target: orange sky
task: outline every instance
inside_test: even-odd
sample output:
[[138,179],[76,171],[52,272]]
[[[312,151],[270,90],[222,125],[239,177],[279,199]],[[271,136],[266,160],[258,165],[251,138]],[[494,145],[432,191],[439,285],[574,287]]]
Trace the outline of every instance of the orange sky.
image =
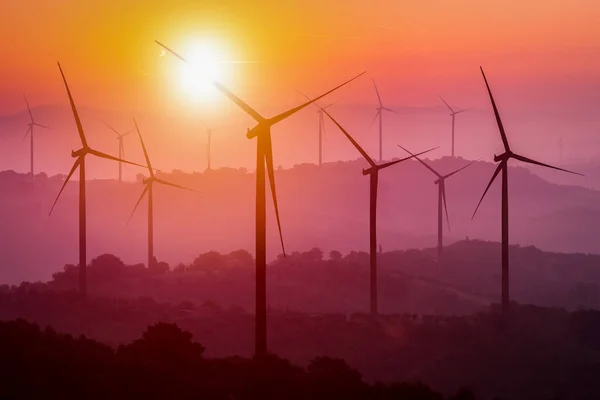
[[[216,106],[188,103],[172,82],[177,60],[159,57],[160,49],[153,42],[156,38],[178,49],[192,38],[208,38],[223,47],[230,60],[252,60],[255,64],[236,64],[225,82],[259,110],[276,110],[300,100],[294,89],[300,88],[313,95],[363,70],[378,79],[388,103],[412,106],[438,104],[437,95],[443,93],[462,104],[483,109],[489,107],[477,68],[483,63],[499,92],[514,105],[528,105],[534,109],[548,106],[558,110],[564,107],[580,108],[592,102],[599,106],[600,70],[600,3],[593,0],[488,0],[360,1],[356,0],[252,1],[127,0],[113,1],[58,0],[54,1],[19,0],[0,2],[3,60],[0,64],[0,114],[7,115],[23,109],[21,93],[28,92],[32,105],[67,103],[55,62],[60,60],[72,86],[76,100],[82,106],[131,114],[168,114],[172,117],[187,113],[212,114],[226,106],[226,100],[219,98]],[[347,102],[374,103],[372,87],[367,79],[347,89],[335,99]],[[230,112],[243,123],[247,120],[229,107]]]

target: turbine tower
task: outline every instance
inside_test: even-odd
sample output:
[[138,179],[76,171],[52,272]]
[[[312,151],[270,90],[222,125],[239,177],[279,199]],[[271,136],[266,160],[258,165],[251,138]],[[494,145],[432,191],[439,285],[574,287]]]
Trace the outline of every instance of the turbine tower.
[[395,110],[385,107],[384,106],[379,93],[378,88],[376,84],[374,78],[373,81],[374,86],[378,99],[379,105],[376,109],[376,113],[374,117],[372,122],[374,122],[378,117],[379,121],[379,162],[383,162],[382,149],[382,130],[383,124],[382,119],[383,111],[387,111],[397,113]]
[[448,108],[450,110],[450,114],[452,122],[451,135],[452,133],[451,139],[452,137],[451,157],[455,157],[455,119],[456,115],[469,110],[469,108],[456,111],[440,96],[440,98]]
[[433,182],[438,186],[438,244],[437,248],[438,256],[438,262],[442,262],[443,244],[443,216],[442,203],[445,211],[448,229],[450,231],[450,224],[447,204],[445,180],[476,162],[474,161],[446,175],[442,175],[439,173],[431,166],[414,154],[402,146],[398,145],[400,147],[408,153],[412,155],[417,160],[438,178]]
[[[103,121],[103,123],[117,135],[118,147],[118,156],[119,158],[123,158],[125,157],[123,140],[125,136],[126,136],[131,132],[129,131],[127,132],[122,134],[115,129],[107,123]],[[121,160],[118,164],[118,180],[120,184],[122,181],[122,163]]]
[[494,112],[496,120],[504,147],[504,153],[498,156],[494,154],[494,162],[499,163],[488,184],[473,214],[472,219],[474,218],[477,211],[490,187],[500,172],[502,172],[502,246],[501,302],[503,314],[507,315],[510,303],[509,286],[509,231],[508,208],[508,168],[507,164],[510,159],[514,159],[522,162],[541,166],[574,174],[584,176],[578,173],[536,161],[513,152],[510,148],[500,116],[489,85],[483,70],[480,66],[481,72],[487,89]]
[[[317,103],[313,103],[317,109],[318,121],[318,130],[319,134],[318,139],[318,165],[321,166],[323,158],[322,153],[323,155],[323,141],[325,134],[324,111],[335,104],[335,102],[322,106]],[[308,96],[301,92],[299,93],[309,100],[311,99]]]
[[136,130],[140,139],[149,174],[149,178],[144,178],[143,182],[145,186],[132,212],[128,222],[131,220],[135,212],[145,195],[148,194],[148,265],[149,270],[152,266],[154,261],[154,232],[153,225],[154,227],[153,206],[153,184],[156,183],[191,191],[195,191],[194,190],[161,179],[155,176],[148,154],[136,121],[134,120]]
[[27,107],[30,118],[30,121],[28,125],[28,128],[23,138],[24,141],[29,134],[30,136],[30,169],[32,181],[34,178],[34,127],[36,126],[44,128],[49,129],[49,127],[35,122],[28,100],[25,94],[24,97]]
[[212,128],[206,127],[207,137],[207,169],[211,171],[211,143],[212,133],[218,129],[216,128]]
[[[369,219],[370,230],[370,311],[372,315],[378,315],[378,294],[377,271],[377,199],[379,171],[391,166],[415,157],[414,155],[401,159],[381,164],[377,164],[339,123],[326,111],[324,111],[327,115],[337,126],[370,165],[368,169],[363,169],[362,174],[370,176],[370,221]],[[417,154],[418,155],[423,154],[435,149],[430,149]]]
[[71,156],[76,159],[59,192],[53,204],[49,214],[51,214],[64,189],[77,168],[79,168],[80,177],[79,182],[79,292],[83,297],[87,296],[87,287],[86,266],[87,262],[86,251],[86,217],[85,164],[85,158],[88,154],[96,156],[100,158],[141,166],[141,165],[127,161],[118,158],[93,149],[89,146],[77,110],[64,74],[59,62],[58,65],[68,96],[80,139],[82,143],[82,148],[76,151],[72,151]]
[[[284,120],[318,100],[356,79],[365,73],[364,72],[319,96],[298,106],[271,118],[264,117],[217,81],[212,82],[216,88],[256,121],[257,125],[253,129],[248,129],[246,135],[248,139],[257,138],[256,195],[256,292],[255,355],[263,358],[267,353],[267,336],[266,325],[267,311],[266,288],[266,188],[265,163],[270,186],[283,254],[285,255],[285,251],[281,229],[274,176],[273,156],[271,138],[271,127]],[[156,43],[181,60],[186,62],[185,58],[156,40]]]

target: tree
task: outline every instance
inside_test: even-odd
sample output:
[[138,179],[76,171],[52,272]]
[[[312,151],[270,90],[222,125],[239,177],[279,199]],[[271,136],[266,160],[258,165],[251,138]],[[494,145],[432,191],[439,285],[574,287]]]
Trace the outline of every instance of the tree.
[[341,261],[342,257],[342,253],[336,250],[332,250],[329,254],[329,259],[333,261],[337,262]]
[[161,322],[148,326],[141,339],[135,341],[128,345],[119,347],[119,353],[130,360],[135,359],[142,361],[144,363],[173,364],[194,362],[202,358],[205,348],[200,344],[192,341],[192,334],[186,331],[181,330],[176,324]]

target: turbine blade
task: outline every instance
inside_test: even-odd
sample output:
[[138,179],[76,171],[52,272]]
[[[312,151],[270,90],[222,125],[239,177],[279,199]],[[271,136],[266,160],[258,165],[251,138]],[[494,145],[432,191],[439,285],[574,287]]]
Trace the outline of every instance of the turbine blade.
[[468,108],[464,109],[454,112],[454,114],[459,114],[463,112],[471,110],[471,108]]
[[103,123],[105,125],[117,135],[117,137],[120,137],[121,135],[118,131],[106,122],[103,120],[101,120]]
[[282,249],[284,257],[286,256],[285,248],[283,238],[278,205],[275,182],[274,171],[272,148],[271,137],[269,132],[264,137],[264,155],[270,186],[276,217],[279,233]]
[[485,82],[494,111],[496,119],[505,149],[505,151],[510,151],[509,144],[505,132],[499,113],[495,102],[490,88],[483,70],[481,66],[480,69]]
[[379,108],[375,115],[372,121],[371,122],[371,128],[375,122],[380,115],[381,114],[381,110]]
[[128,131],[125,133],[120,135],[121,138],[126,136],[130,134],[131,132],[132,131]]
[[553,169],[558,170],[577,175],[583,176],[585,175],[576,172],[557,167],[548,164],[542,163],[526,157],[516,154],[514,154],[514,153],[510,156],[518,160],[523,162],[537,165]]
[[129,223],[133,217],[135,212],[137,209],[143,198],[148,191],[150,183],[146,183],[144,189],[141,194],[141,195],[136,203],[132,212],[127,222],[128,225]]
[[447,221],[447,225],[449,232],[450,230],[450,224],[448,211],[447,204],[446,194],[445,185],[442,188],[442,197],[444,205],[445,212]]
[[383,107],[383,111],[384,110],[395,113],[396,114],[400,114],[399,112],[393,109],[385,107]]
[[442,177],[445,179],[453,175],[470,166],[479,160],[474,160],[466,165]]
[[506,161],[502,161],[497,167],[485,190],[473,214],[471,219],[473,220],[476,214],[476,213],[489,189],[491,185],[501,170],[506,164]]
[[237,105],[244,111],[252,117],[258,123],[262,122],[266,119],[263,117],[256,111],[246,103],[230,91],[224,86],[216,81],[212,81],[213,85],[222,93]]
[[383,169],[393,165],[401,162],[406,161],[417,156],[434,150],[439,148],[439,145],[438,147],[432,148],[421,152],[411,156],[385,163],[378,166],[378,169]]
[[408,153],[410,154],[418,161],[433,173],[439,178],[442,178],[442,176],[428,164],[426,163],[422,160],[416,155],[411,152],[402,146],[400,145],[397,146],[401,148],[404,150]]
[[[218,82],[213,80],[213,85],[222,93],[226,96],[259,123],[265,120],[261,115],[246,103],[239,98]],[[156,43],[170,53],[181,60],[187,63],[186,59],[176,52],[160,42],[155,40]]]
[[48,129],[50,129],[49,127],[35,122],[34,121],[33,125]]
[[[308,100],[309,100],[310,102],[311,98],[301,91],[297,89],[296,89],[299,94],[300,94]],[[316,102],[315,101],[313,105],[319,109],[323,108]]]
[[82,142],[83,147],[88,147],[88,146],[84,131],[73,99],[66,79],[60,64],[58,62],[58,66],[65,86],[69,99],[72,110],[77,127],[80,138]]
[[376,167],[376,165],[372,158],[367,154],[364,150],[340,124],[325,110],[322,111],[337,125],[337,126],[354,146],[367,161],[372,167]]
[[187,187],[172,183],[168,181],[163,180],[158,178],[155,178],[155,181],[158,183],[169,186],[175,187],[181,189],[190,191],[195,192],[199,192],[195,190]]
[[32,130],[32,126],[30,125],[22,139],[22,143],[25,140]]
[[151,176],[154,176],[154,174],[152,166],[143,139],[136,121],[134,117],[134,122],[136,130],[138,134],[142,147],[148,170],[149,170]]
[[336,104],[337,102],[338,101],[334,102],[328,104],[321,108],[326,109]]
[[107,154],[90,148],[89,150],[88,148],[88,153],[96,156],[102,158],[106,159],[120,162],[145,168],[146,168],[146,166],[129,161],[113,156]]
[[81,157],[77,159],[73,165],[73,166],[66,178],[54,202],[49,213],[49,215],[51,215],[55,206],[63,191],[72,176],[77,168],[78,168],[81,162]]
[[443,102],[448,108],[451,112],[452,113],[454,113],[454,111],[448,103],[440,96],[439,96],[440,98]]
[[320,99],[333,92],[353,81],[361,76],[367,72],[365,71],[330,90],[311,100],[294,108],[269,119],[271,124],[275,124],[285,119]]
[[376,84],[374,78],[372,79],[377,96],[380,107],[383,107],[383,104]]
[[24,98],[27,106],[28,112],[30,116],[30,119],[33,124],[34,120],[30,106],[27,98],[25,94],[24,93]]

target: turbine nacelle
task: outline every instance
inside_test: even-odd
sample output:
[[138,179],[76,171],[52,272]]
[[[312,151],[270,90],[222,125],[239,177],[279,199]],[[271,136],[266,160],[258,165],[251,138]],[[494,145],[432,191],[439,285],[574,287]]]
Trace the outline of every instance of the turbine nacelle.
[[89,149],[85,147],[82,148],[78,150],[72,150],[71,155],[74,158],[85,156],[89,151],[88,151]]
[[381,167],[380,165],[374,165],[376,166],[372,166],[366,169],[364,169],[362,170],[362,174],[366,176],[378,171]]
[[144,177],[142,181],[143,184],[148,184],[152,183],[155,179],[154,177]]
[[248,139],[252,139],[259,136],[265,129],[265,127],[263,124],[259,124],[254,127],[255,128],[250,129],[250,128],[247,129],[247,133],[246,135]]
[[505,161],[512,157],[513,153],[509,151],[506,151],[506,152],[500,155],[498,155],[494,154],[494,161],[497,162]]

